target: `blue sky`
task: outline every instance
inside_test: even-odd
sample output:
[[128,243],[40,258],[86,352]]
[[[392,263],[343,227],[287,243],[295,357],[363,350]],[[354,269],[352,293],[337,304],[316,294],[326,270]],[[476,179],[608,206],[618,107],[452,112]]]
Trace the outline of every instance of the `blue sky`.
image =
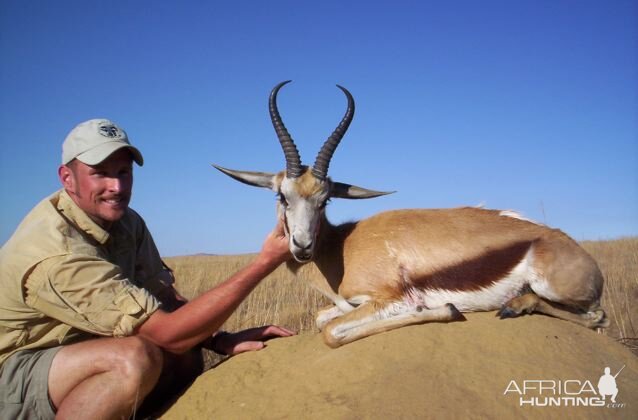
[[63,139],[74,125],[89,118],[108,117],[125,128],[147,163],[136,170],[133,206],[146,220],[163,256],[203,253],[231,254],[257,251],[275,219],[275,194],[234,182],[211,167],[211,162],[235,169],[277,171],[284,168],[284,158],[268,117],[267,98],[272,86],[283,80],[294,80],[280,92],[280,110],[305,162],[312,163],[321,144],[339,122],[347,103],[335,83],[349,88],[357,103],[356,117],[329,166],[331,178],[373,189],[399,191],[390,196],[364,201],[333,200],[327,212],[334,223],[361,218],[386,209],[424,207],[436,208],[483,204],[490,208],[516,209],[529,217],[566,231],[576,239],[606,239],[638,234],[638,7],[635,1],[337,1],[310,2],[290,1],[248,2],[189,1],[4,1],[0,2],[0,184],[0,243],[5,243],[26,213],[40,200],[60,187],[57,174]]

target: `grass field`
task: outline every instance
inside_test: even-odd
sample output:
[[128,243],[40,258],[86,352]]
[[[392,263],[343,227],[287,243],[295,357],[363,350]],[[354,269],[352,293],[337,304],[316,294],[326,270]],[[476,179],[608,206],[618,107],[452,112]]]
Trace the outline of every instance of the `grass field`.
[[611,321],[610,327],[606,329],[605,333],[631,348],[634,353],[638,354],[638,308],[636,304],[638,300],[638,237],[607,241],[591,241],[583,242],[582,246],[595,258],[605,277],[605,284],[602,305]]
[[[329,302],[308,286],[308,279],[312,276],[320,275],[313,264],[305,265],[295,276],[284,267],[279,268],[259,285],[222,328],[233,331],[260,325],[275,324],[284,326],[300,332],[316,332],[314,317],[317,309],[327,306]],[[638,310],[635,304],[638,299],[638,237],[608,241],[583,241],[582,246],[596,259],[606,279],[602,304],[610,319],[612,325],[603,332],[631,348],[638,355]],[[201,256],[172,257],[166,259],[167,264],[174,269],[177,280],[177,289],[188,298],[192,298],[209,289],[218,283],[226,279],[250,261],[255,255],[221,256]]]

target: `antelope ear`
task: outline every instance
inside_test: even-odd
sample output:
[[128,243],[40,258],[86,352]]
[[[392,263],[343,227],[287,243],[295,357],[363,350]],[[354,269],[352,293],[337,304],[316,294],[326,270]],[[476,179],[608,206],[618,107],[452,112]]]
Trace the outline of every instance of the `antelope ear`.
[[275,183],[275,178],[277,174],[261,172],[243,171],[233,170],[221,167],[213,164],[214,167],[223,173],[236,180],[245,184],[258,187],[267,188],[273,190]]
[[332,182],[332,188],[331,186],[330,196],[336,198],[358,199],[362,199],[373,198],[393,193],[397,191],[386,192],[376,191],[363,188],[355,186],[348,184],[337,182]]

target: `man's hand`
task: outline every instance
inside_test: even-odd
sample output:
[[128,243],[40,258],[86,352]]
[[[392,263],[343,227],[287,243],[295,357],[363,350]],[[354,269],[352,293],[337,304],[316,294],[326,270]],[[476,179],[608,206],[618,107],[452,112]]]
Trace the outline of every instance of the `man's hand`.
[[273,338],[282,337],[287,337],[295,335],[297,333],[282,327],[271,325],[244,330],[234,333],[220,332],[213,336],[208,345],[204,346],[218,353],[233,356],[244,352],[260,350],[266,346],[265,341]]
[[260,253],[259,258],[263,259],[268,265],[272,264],[276,267],[290,259],[291,257],[288,240],[284,230],[283,221],[279,220],[274,230],[269,233],[264,242]]

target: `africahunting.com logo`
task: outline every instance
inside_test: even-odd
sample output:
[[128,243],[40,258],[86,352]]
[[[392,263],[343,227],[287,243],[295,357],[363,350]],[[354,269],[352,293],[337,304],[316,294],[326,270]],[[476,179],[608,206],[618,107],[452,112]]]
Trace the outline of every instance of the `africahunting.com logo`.
[[505,389],[503,395],[518,397],[519,406],[544,407],[569,407],[582,406],[616,408],[624,408],[625,404],[616,400],[619,393],[616,379],[625,367],[624,365],[612,376],[610,367],[604,367],[604,374],[598,379],[596,387],[590,380],[576,379],[563,380],[547,379],[521,380],[521,381],[511,380]]

